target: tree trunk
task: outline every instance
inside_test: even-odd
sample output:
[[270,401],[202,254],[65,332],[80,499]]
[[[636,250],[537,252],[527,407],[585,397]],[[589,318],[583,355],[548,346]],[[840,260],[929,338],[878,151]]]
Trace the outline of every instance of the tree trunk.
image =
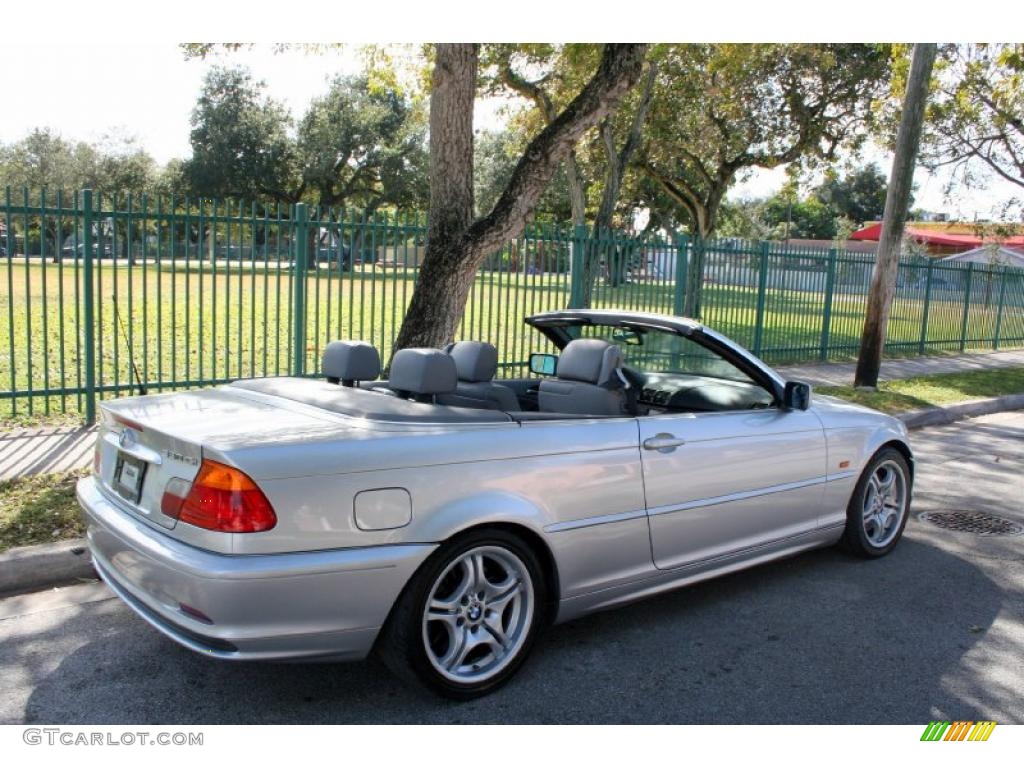
[[594,243],[586,252],[583,278],[582,307],[590,307],[595,276],[600,257],[600,247],[596,241],[604,234],[609,240],[607,249],[609,283],[616,288],[624,278],[624,256],[616,247],[612,230],[614,211],[619,199],[624,174],[640,142],[657,72],[656,65],[652,63],[648,66],[648,70],[639,104],[633,116],[626,139],[621,148],[616,148],[611,115],[601,122],[600,133],[606,157],[605,181],[594,227]]
[[687,270],[684,291],[684,316],[699,319],[701,314],[704,267],[704,246],[714,232],[723,199],[735,176],[735,170],[729,165],[723,167],[716,176],[707,179],[709,186],[703,197],[679,180],[675,180],[663,174],[648,163],[643,163],[643,170],[687,213],[692,240],[691,259]]
[[558,165],[564,162],[581,135],[612,111],[640,75],[646,48],[643,44],[606,44],[598,70],[577,97],[532,140],[513,172],[508,185],[489,214],[472,222],[472,117],[477,65],[477,46],[465,45],[438,45],[430,107],[430,138],[431,188],[427,248],[417,285],[396,342],[396,349],[418,346],[440,347],[452,340],[476,273],[483,259],[522,232]]
[[937,44],[915,44],[905,95],[885,204],[882,229],[868,296],[867,309],[854,382],[855,386],[877,386],[891,304],[895,293],[900,249],[909,206],[914,172],[927,99],[930,78],[937,50]]
[[585,226],[586,204],[586,186],[574,151],[571,151],[566,161],[565,168],[570,200],[572,222],[574,226]]
[[432,77],[429,121],[430,183],[427,245],[416,286],[396,343],[396,349],[412,346],[442,347],[452,339],[476,271],[465,266],[464,237],[472,221],[473,200],[473,116],[479,48],[478,44],[437,44],[435,64]]

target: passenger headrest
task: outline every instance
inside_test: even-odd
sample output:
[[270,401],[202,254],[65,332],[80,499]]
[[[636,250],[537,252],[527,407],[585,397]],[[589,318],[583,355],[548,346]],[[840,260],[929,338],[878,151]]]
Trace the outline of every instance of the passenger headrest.
[[497,370],[498,356],[497,349],[491,344],[478,341],[461,341],[447,346],[445,350],[453,359],[456,365],[458,380],[468,382],[488,382],[494,379]]
[[389,376],[389,388],[395,391],[423,395],[431,395],[451,393],[457,390],[457,373],[454,359],[440,350],[427,348],[408,348],[396,352],[392,358]]
[[369,381],[376,379],[380,375],[381,365],[379,353],[372,345],[364,341],[331,341],[323,351],[321,372],[330,381],[335,383],[339,380],[344,382]]
[[623,361],[621,350],[616,346],[600,339],[576,339],[569,342],[563,350],[558,360],[556,375],[558,379],[574,380],[602,386],[617,388],[622,384],[616,373],[617,369],[621,368]]

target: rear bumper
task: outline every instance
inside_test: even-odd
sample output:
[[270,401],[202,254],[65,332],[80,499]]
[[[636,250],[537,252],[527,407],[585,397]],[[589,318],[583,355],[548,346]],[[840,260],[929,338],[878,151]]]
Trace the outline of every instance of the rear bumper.
[[[78,482],[77,496],[86,518],[88,543],[96,569],[117,595],[147,622],[178,643],[205,655],[238,660],[314,658],[360,659],[368,653],[393,604],[414,571],[436,547],[431,544],[401,545],[265,555],[226,555],[205,551],[178,541],[121,510],[102,493],[91,476]],[[209,618],[210,623],[183,611],[182,605]]]

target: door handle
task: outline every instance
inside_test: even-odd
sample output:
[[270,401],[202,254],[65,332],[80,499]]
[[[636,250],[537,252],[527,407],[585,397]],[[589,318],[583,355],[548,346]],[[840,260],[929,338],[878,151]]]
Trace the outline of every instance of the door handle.
[[684,438],[678,438],[669,433],[658,433],[658,434],[643,441],[643,448],[647,450],[653,450],[663,453],[667,453],[672,451],[678,447],[685,444]]

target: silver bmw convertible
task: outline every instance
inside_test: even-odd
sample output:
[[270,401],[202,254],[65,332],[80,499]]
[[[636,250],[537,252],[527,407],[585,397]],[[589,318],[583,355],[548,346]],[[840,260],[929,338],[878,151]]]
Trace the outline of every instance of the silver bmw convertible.
[[243,380],[204,390],[119,399],[104,403],[92,474],[77,485],[94,566],[112,590],[157,630],[194,651],[229,660],[359,659],[376,651],[396,673],[448,696],[464,699],[491,691],[516,674],[544,626],[812,548],[840,544],[853,554],[873,559],[891,552],[901,537],[909,511],[914,464],[904,425],[892,417],[812,393],[806,384],[786,380],[740,346],[691,319],[640,313],[570,309],[526,318],[560,352],[531,354],[528,378],[495,380],[499,352],[487,342],[461,341],[443,349],[404,349],[394,355],[385,381],[377,349],[364,342],[333,341],[324,348],[321,379],[284,377]]

